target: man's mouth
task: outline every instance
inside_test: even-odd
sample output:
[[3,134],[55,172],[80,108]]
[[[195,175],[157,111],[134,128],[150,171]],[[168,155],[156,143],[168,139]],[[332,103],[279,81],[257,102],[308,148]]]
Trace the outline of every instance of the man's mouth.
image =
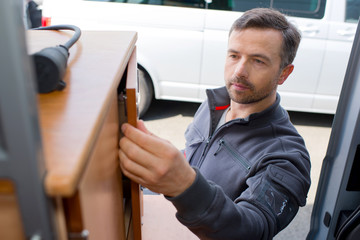
[[251,89],[251,86],[250,86],[246,84],[235,82],[230,83],[232,84],[232,85],[235,89],[235,90],[239,91],[243,91]]

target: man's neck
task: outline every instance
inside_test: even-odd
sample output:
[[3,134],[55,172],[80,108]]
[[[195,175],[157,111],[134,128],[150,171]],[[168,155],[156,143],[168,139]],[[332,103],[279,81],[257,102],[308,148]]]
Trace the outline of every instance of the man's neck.
[[272,105],[273,105],[276,99],[276,94],[274,94],[264,99],[259,102],[248,104],[243,104],[237,103],[231,100],[230,106],[230,110],[228,112],[226,116],[226,122],[227,122],[234,119],[241,118],[245,118],[254,113],[260,112],[266,109]]

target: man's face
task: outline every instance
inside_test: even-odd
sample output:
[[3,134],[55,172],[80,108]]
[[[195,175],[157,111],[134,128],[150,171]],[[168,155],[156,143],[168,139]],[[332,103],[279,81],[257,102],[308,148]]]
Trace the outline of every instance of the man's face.
[[264,29],[250,28],[239,31],[233,31],[230,35],[228,45],[228,49],[225,66],[225,83],[231,99],[235,102],[243,104],[256,103],[262,101],[266,101],[268,97],[273,97],[276,93],[277,85],[283,83],[292,70],[284,77],[280,68],[281,60],[280,54],[283,40],[280,32],[272,29]]

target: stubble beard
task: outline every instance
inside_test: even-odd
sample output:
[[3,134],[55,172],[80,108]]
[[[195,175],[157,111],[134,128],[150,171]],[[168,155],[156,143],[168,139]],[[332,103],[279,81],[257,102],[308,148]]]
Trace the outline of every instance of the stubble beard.
[[[259,102],[265,99],[275,92],[277,89],[277,79],[275,79],[260,89],[256,89],[256,87],[244,78],[233,78],[229,81],[227,81],[226,86],[228,92],[231,100],[237,103],[242,104],[251,104]],[[234,83],[239,83],[246,87],[247,89],[243,91],[238,91],[231,87],[233,82]]]

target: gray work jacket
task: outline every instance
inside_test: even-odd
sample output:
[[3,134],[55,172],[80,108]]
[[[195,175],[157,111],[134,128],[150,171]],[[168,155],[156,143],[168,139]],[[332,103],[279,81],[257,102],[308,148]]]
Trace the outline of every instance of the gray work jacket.
[[303,140],[290,121],[288,114],[280,105],[280,97],[277,93],[276,102],[270,107],[262,112],[253,114],[245,119],[236,119],[228,122],[216,130],[219,119],[229,104],[230,100],[225,87],[219,89],[207,90],[208,99],[199,108],[185,134],[186,142],[185,154],[187,159],[197,172],[196,179],[192,186],[179,196],[169,199],[177,209],[177,219],[202,239],[219,239],[223,240],[232,239],[271,239],[291,221],[297,213],[299,206],[304,206],[310,185],[310,159]]

